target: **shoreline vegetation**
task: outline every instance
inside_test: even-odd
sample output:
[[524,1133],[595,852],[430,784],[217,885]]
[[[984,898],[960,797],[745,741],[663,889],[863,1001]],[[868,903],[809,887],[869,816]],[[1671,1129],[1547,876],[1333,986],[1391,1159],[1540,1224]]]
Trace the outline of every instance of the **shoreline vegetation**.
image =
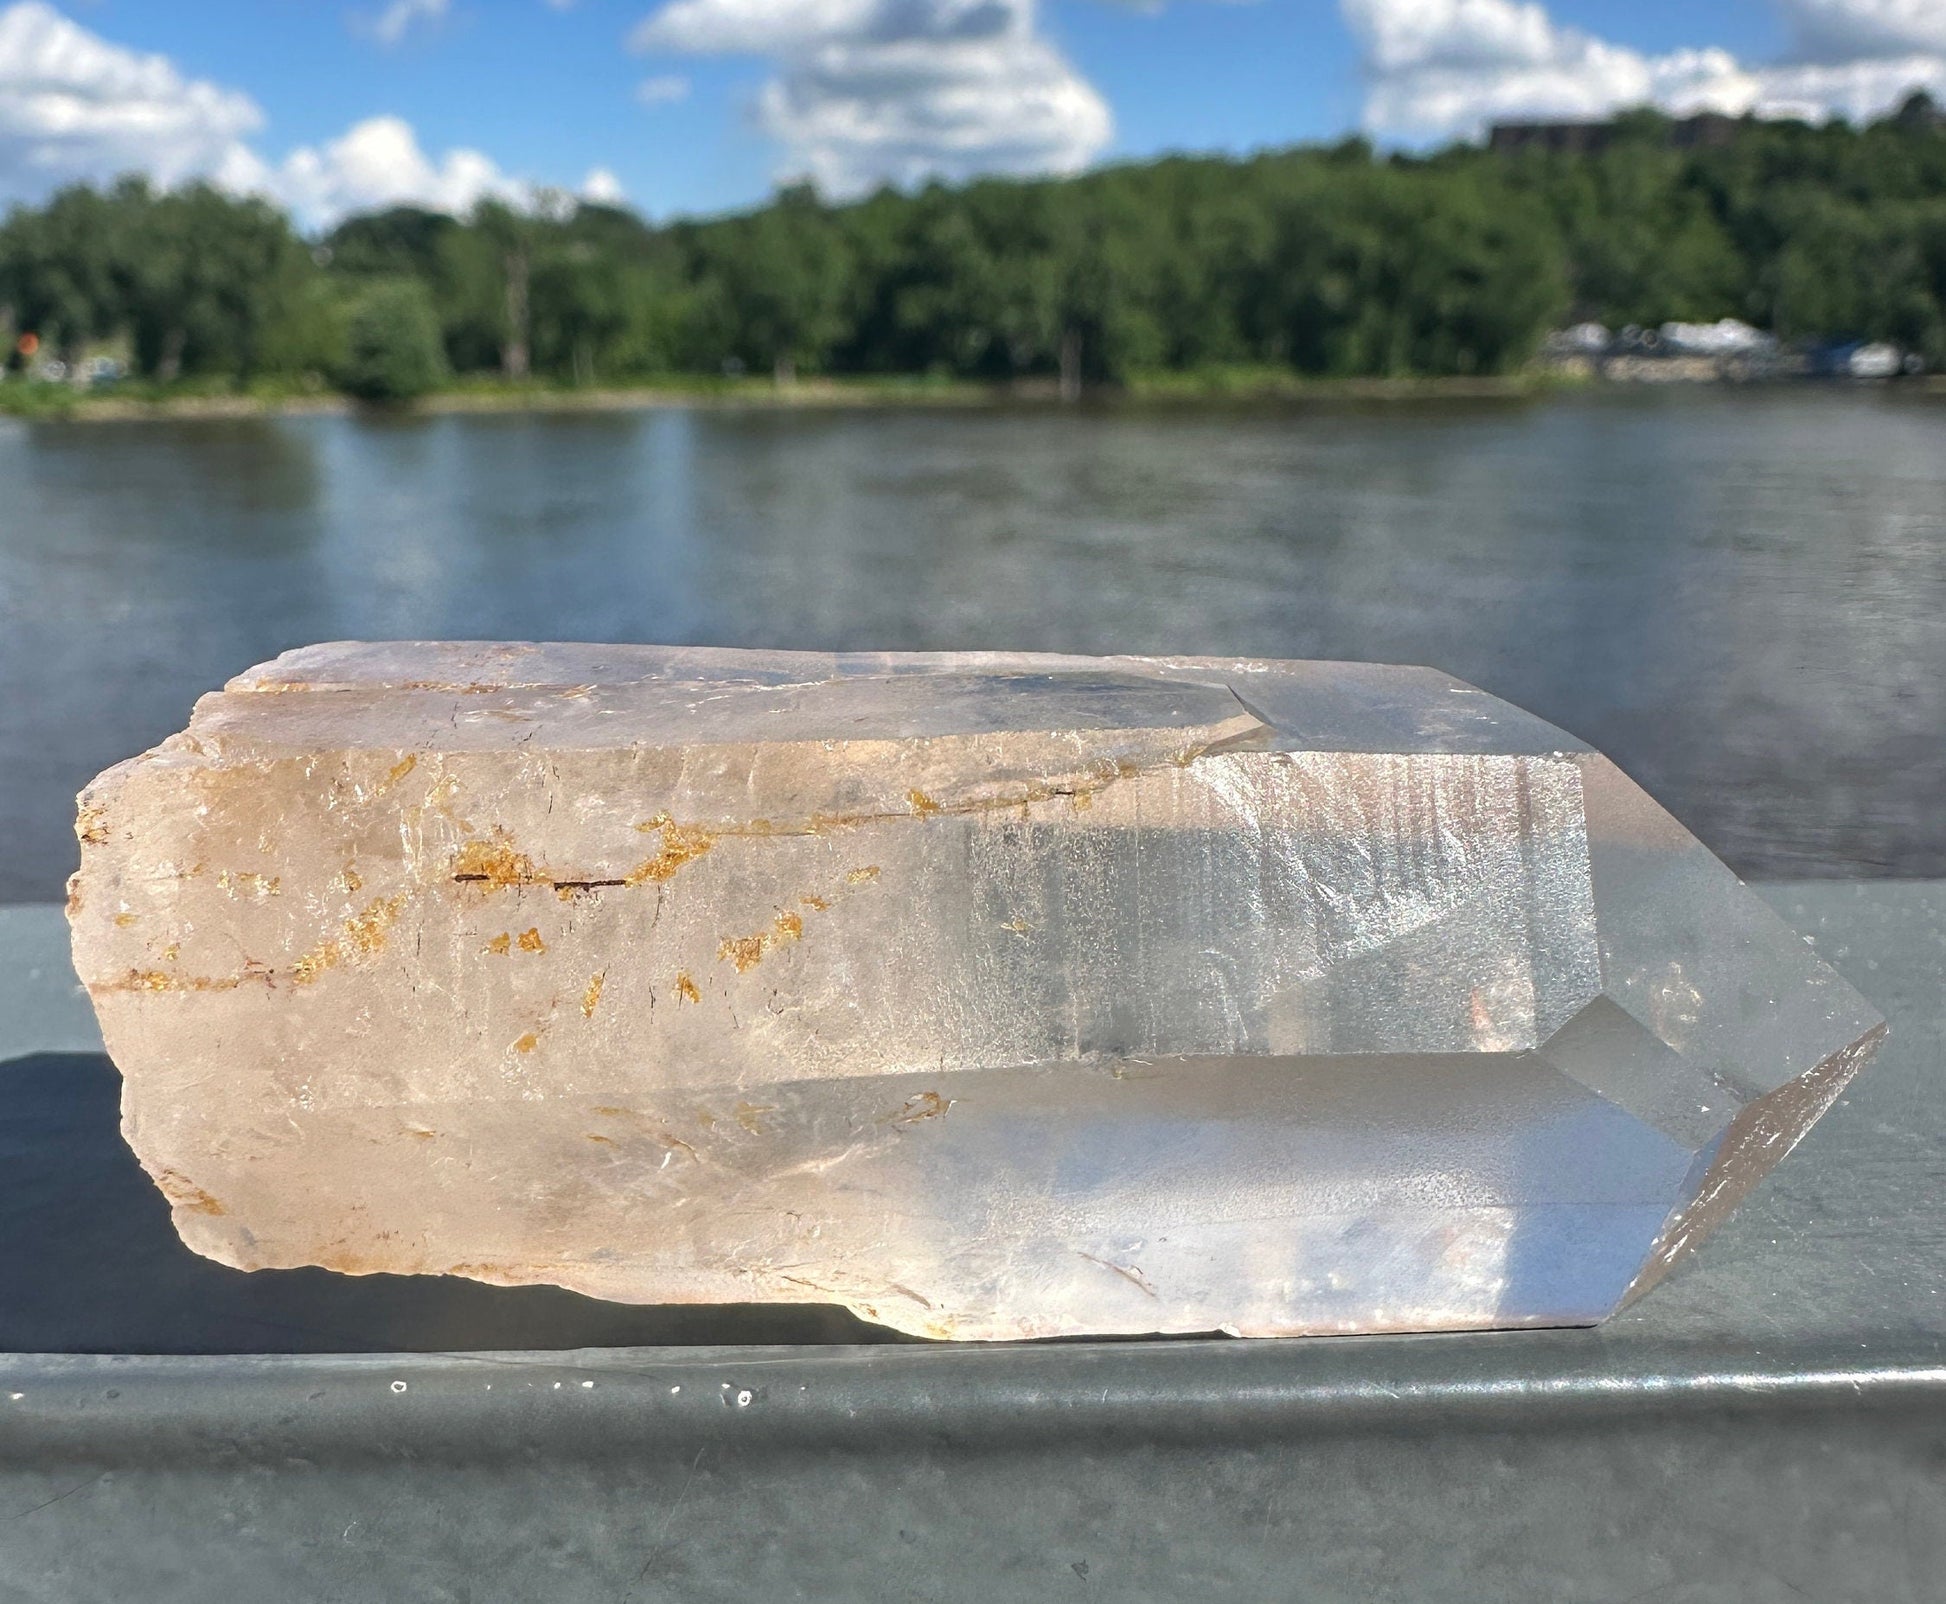
[[[369,403],[341,392],[284,385],[258,385],[247,388],[141,384],[93,392],[61,384],[0,384],[0,418],[92,423],[360,415],[378,417],[599,413],[683,408],[965,410],[1080,404],[1086,407],[1201,406],[1292,404],[1384,404],[1529,401],[1576,393],[1664,388],[1647,380],[1608,380],[1551,368],[1506,375],[1387,378],[1315,378],[1277,370],[1221,370],[1140,375],[1064,398],[1057,380],[992,383],[908,376],[803,377],[780,385],[773,378],[683,378],[589,387],[486,381],[451,386],[399,403]],[[1839,384],[1844,388],[1946,397],[1946,376],[1933,375],[1875,384]],[[1771,389],[1808,387],[1789,381],[1758,381],[1745,387]],[[1699,381],[1669,381],[1687,390]]]
[[1830,373],[1848,349],[1859,377],[1946,371],[1946,113],[1919,95],[1869,126],[1630,114],[1551,137],[1388,154],[1359,139],[1238,156],[1173,156],[1057,178],[938,183],[837,203],[800,184],[747,213],[654,223],[627,209],[545,194],[521,208],[486,200],[464,218],[407,206],[350,217],[311,237],[269,203],[198,184],[160,191],[139,177],[65,188],[0,220],[0,414],[104,418],[324,410],[361,403],[442,411],[690,405],[973,405],[1051,400],[1179,402],[1525,396],[1580,381],[1738,379],[1715,345],[1731,334],[1747,374]]
[[602,412],[707,407],[766,409],[974,409],[1078,403],[1089,406],[1159,403],[1367,402],[1527,399],[1588,388],[1599,382],[1541,370],[1518,375],[1387,378],[1306,378],[1285,371],[1222,371],[1141,375],[1065,397],[1057,380],[988,382],[900,375],[810,376],[789,380],[671,376],[635,383],[581,387],[535,383],[476,382],[445,387],[401,402],[367,402],[339,391],[283,385],[234,386],[133,384],[96,392],[61,384],[0,384],[0,417],[78,422],[156,421],[322,415],[416,416]]

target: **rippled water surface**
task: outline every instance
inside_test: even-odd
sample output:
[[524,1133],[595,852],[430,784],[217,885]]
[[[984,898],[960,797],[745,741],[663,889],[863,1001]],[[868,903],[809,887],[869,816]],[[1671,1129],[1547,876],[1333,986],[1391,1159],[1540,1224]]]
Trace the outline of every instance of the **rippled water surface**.
[[1335,657],[1433,663],[1535,710],[1609,751],[1740,870],[1763,874],[1946,875],[1946,400],[1876,391],[1595,394],[1533,403],[1099,411],[659,411],[581,415],[0,426],[0,902],[55,899],[72,862],[71,796],[96,770],[179,729],[196,694],[288,646],[343,637],[561,638],[844,648],[998,647]]

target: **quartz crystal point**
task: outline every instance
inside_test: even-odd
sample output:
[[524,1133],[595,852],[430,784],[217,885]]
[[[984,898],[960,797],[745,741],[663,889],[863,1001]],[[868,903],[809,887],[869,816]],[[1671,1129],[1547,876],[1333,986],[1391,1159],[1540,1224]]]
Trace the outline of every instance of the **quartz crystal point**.
[[563,1286],[610,1300],[833,1302],[910,1333],[965,1339],[1223,1330],[1254,1335],[1590,1324],[1654,1282],[1800,1138],[1870,1055],[1883,1027],[1865,1002],[1606,758],[1532,716],[1435,671],[1353,664],[972,654],[843,656],[579,645],[333,644],[290,653],[199,702],[187,732],[101,776],[80,799],[81,867],[70,896],[76,960],[125,1083],[123,1128],[191,1248],[233,1266],[431,1273]]

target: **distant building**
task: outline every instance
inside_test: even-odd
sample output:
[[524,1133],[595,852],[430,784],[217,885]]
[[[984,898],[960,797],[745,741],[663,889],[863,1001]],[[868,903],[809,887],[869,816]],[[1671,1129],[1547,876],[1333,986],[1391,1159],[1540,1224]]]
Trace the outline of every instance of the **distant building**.
[[1612,140],[1614,129],[1612,123],[1585,121],[1495,123],[1491,129],[1488,144],[1490,151],[1504,154],[1537,149],[1559,154],[1595,154],[1606,148]]
[[1910,129],[1946,129],[1946,108],[1940,107],[1930,94],[1923,89],[1912,92],[1890,119],[1900,127]]
[[1720,148],[1732,144],[1739,131],[1742,119],[1713,112],[1706,112],[1676,121],[1669,136],[1671,145],[1679,149]]
[[[1520,121],[1492,125],[1487,147],[1494,152],[1507,153],[1535,149],[1568,154],[1594,154],[1606,149],[1613,141],[1620,125],[1614,121]],[[1733,143],[1744,120],[1714,112],[1705,112],[1668,123],[1667,144],[1676,149],[1719,148]]]
[[[1608,148],[1623,125],[1621,120],[1526,120],[1493,124],[1488,135],[1488,149],[1502,154],[1536,149],[1559,154],[1596,154]],[[1750,118],[1706,111],[1666,123],[1666,144],[1682,150],[1723,148],[1733,143]],[[1946,112],[1925,89],[1915,90],[1885,120],[1903,129],[1946,130]]]

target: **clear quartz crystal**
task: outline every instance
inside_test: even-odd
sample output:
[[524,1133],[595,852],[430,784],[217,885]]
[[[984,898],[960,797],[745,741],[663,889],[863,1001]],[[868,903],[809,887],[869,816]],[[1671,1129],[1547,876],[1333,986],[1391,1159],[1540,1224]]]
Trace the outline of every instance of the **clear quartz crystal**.
[[908,1332],[955,1339],[1224,1330],[1254,1335],[1588,1324],[1656,1281],[1828,1108],[1883,1031],[1873,1011],[1684,830],[1600,755],[1532,716],[1432,670],[1359,664],[978,654],[849,656],[638,647],[443,643],[325,645],[288,654],[199,702],[187,732],[101,776],[80,799],[83,860],[70,897],[76,959],[125,1082],[124,1129],[191,1248],[231,1265],[453,1274],[637,1302],[835,1302]]

